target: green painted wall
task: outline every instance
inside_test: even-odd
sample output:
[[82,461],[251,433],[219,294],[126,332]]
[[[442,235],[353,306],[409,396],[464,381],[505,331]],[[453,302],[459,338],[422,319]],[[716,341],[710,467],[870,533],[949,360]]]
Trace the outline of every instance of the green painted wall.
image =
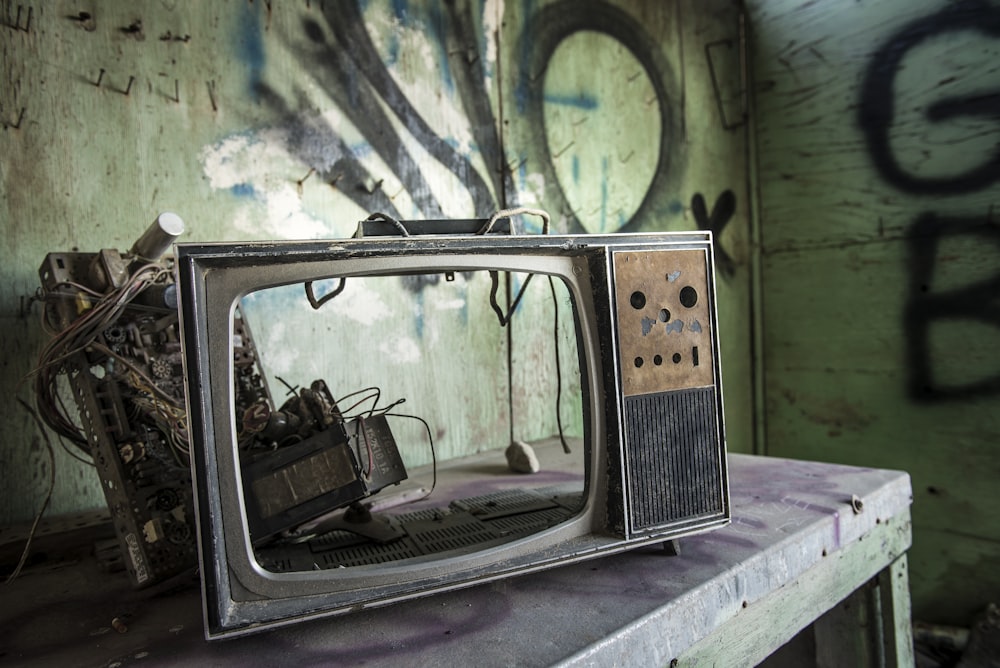
[[914,544],[910,556],[915,618],[966,625],[973,614],[1000,596],[1000,519],[995,511],[1000,505],[1000,346],[998,309],[1000,253],[1000,4],[989,2],[823,0],[819,2],[772,0],[749,2],[762,248],[764,392],[767,454],[903,469],[911,472],[914,489]]
[[[0,225],[0,307],[1,395],[28,397],[26,377],[46,337],[30,299],[37,286],[37,268],[48,251],[126,249],[160,210],[173,210],[185,218],[192,241],[345,237],[372,210],[407,218],[487,216],[500,207],[522,205],[549,209],[557,232],[714,229],[730,448],[744,453],[752,449],[750,240],[747,147],[738,10],[727,0],[617,3],[536,0],[468,2],[270,2],[256,1],[104,3],[92,1],[35,3],[18,18],[15,3],[0,5]],[[531,439],[555,433],[552,305],[545,281],[534,281],[507,337],[488,310],[488,280],[460,278],[453,283],[387,281],[380,288],[354,282],[315,319],[300,296],[261,296],[248,306],[269,374],[302,383],[324,376],[339,394],[373,383],[433,424],[441,456],[454,456],[507,445],[510,436]],[[11,404],[0,462],[5,493],[0,500],[0,524],[29,520],[44,498],[48,477],[44,446],[28,416]],[[49,512],[60,513],[104,504],[94,471],[57,450],[56,485]],[[562,360],[571,360],[569,312],[562,298]],[[567,383],[565,413],[571,413],[580,387]],[[315,368],[321,352],[335,356],[337,368]],[[410,455],[422,457],[419,429]],[[525,217],[520,224],[537,233],[537,221]]]

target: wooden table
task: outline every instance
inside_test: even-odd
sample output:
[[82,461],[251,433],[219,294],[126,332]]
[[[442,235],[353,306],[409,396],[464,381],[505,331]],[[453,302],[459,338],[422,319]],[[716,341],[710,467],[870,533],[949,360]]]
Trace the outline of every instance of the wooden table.
[[820,665],[913,665],[906,556],[911,540],[909,476],[900,472],[767,458],[730,455],[733,522],[726,528],[681,540],[677,557],[658,546],[340,617],[313,621],[234,640],[209,643],[203,639],[200,593],[196,585],[158,594],[132,591],[123,573],[103,574],[87,545],[55,547],[50,536],[39,542],[47,557],[28,566],[17,581],[2,588],[0,663],[16,665],[189,666],[358,665],[397,666],[498,666],[570,665],[621,666],[757,665],[804,629],[813,634],[806,646]]

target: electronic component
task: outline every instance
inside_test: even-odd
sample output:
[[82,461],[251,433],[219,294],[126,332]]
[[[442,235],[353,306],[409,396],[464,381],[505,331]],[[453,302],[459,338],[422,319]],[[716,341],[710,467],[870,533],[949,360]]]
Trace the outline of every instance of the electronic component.
[[[248,499],[247,514],[253,545],[259,545],[279,534],[336,509],[358,502],[388,486],[406,479],[407,473],[384,415],[361,417],[345,422],[322,381],[315,381],[312,386],[289,399],[280,411],[269,411],[267,403],[260,402],[244,412],[244,451],[240,454],[244,492]],[[265,445],[277,439],[294,442],[273,449]],[[256,447],[247,444],[246,433],[255,430]],[[358,526],[358,533],[366,533],[363,526]],[[298,440],[303,432],[308,435]]]
[[[172,259],[159,257],[184,229],[180,217],[166,213],[160,215],[127,254],[108,248],[96,252],[48,253],[39,270],[44,303],[43,320],[52,337],[43,352],[35,374],[36,403],[41,417],[59,436],[79,448],[95,465],[123,554],[125,567],[135,587],[145,587],[195,569],[197,559],[182,357]],[[268,394],[254,357],[252,336],[237,312],[242,360],[236,366],[236,397],[247,406]],[[60,377],[66,377],[79,413],[74,416],[63,403]]]
[[[49,253],[40,268],[46,328],[54,334],[43,353],[36,372],[36,402],[43,420],[55,431],[93,459],[121,546],[124,565],[136,587],[144,587],[194,569],[197,563],[183,367],[172,259],[159,259],[184,228],[176,214],[162,213],[126,254],[109,248],[93,253]],[[263,544],[305,522],[358,501],[406,478],[406,472],[384,415],[372,415],[344,420],[323,380],[293,394],[279,410],[274,410],[250,327],[237,306],[232,321],[233,396],[235,408],[243,417],[239,443],[247,496],[251,501],[254,545]],[[66,410],[60,397],[59,377],[67,377],[79,412],[79,421]],[[357,531],[368,536],[372,531],[367,511],[354,518]]]

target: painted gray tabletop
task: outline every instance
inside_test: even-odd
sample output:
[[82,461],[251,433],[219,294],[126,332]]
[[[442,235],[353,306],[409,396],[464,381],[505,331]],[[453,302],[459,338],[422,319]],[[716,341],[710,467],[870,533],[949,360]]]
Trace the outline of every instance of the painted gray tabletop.
[[[195,585],[155,595],[131,590],[124,574],[102,574],[95,558],[84,553],[46,568],[27,568],[19,579],[2,589],[0,662],[16,665],[230,665],[527,666],[563,663],[585,665],[664,665],[691,652],[734,651],[712,641],[744,623],[760,626],[761,610],[776,629],[754,630],[782,643],[847,593],[887,568],[910,547],[910,477],[900,472],[737,455],[729,455],[733,521],[727,528],[682,539],[679,557],[658,548],[648,548],[344,616],[303,623],[236,640],[208,643],[203,639],[200,592]],[[817,599],[776,605],[776,596]],[[123,633],[113,629],[111,622],[116,617],[128,627]],[[779,608],[795,618],[777,618]]]

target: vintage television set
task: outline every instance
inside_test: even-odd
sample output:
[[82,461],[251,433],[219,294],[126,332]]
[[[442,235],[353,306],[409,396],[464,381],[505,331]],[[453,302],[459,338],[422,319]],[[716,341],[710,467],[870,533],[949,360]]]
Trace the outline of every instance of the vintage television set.
[[[310,618],[348,612],[662,542],[725,525],[730,517],[711,235],[707,232],[598,235],[416,234],[435,225],[405,223],[385,228],[386,235],[340,240],[176,245],[176,257],[206,634],[212,640]],[[578,362],[582,437],[573,455],[578,474],[538,488],[529,474],[507,489],[442,484],[428,499],[383,511],[371,503],[410,476],[388,423],[389,409],[359,413],[321,380],[293,393],[283,406],[275,406],[264,380],[246,372],[261,348],[247,348],[244,301],[265,290],[298,284],[313,303],[333,297],[346,283],[373,278],[472,275],[490,275],[495,296],[499,274],[546,277],[561,288],[572,308]],[[324,282],[335,287],[319,297],[312,288]]]

